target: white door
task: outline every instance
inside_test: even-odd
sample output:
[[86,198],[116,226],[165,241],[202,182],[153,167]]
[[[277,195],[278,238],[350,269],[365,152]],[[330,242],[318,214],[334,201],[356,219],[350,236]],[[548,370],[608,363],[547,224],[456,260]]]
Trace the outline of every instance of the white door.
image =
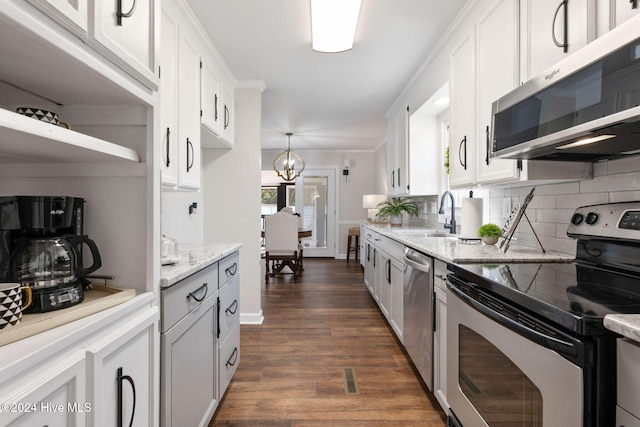
[[336,171],[328,169],[305,170],[295,182],[295,211],[301,215],[301,228],[312,230],[312,236],[301,240],[304,247],[304,256],[319,257],[335,257],[335,228],[336,218],[335,197]]

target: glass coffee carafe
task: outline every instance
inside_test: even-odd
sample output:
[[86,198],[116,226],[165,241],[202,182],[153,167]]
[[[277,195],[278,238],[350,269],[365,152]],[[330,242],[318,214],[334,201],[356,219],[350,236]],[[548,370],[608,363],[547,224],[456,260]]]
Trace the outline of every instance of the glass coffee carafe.
[[[12,256],[12,268],[15,280],[34,289],[49,288],[74,283],[101,267],[101,260],[99,252],[94,242],[85,235],[73,235],[71,236],[37,237],[24,237],[17,240],[17,245]],[[91,266],[85,267],[83,263],[82,248],[85,244],[90,251],[92,260]]]

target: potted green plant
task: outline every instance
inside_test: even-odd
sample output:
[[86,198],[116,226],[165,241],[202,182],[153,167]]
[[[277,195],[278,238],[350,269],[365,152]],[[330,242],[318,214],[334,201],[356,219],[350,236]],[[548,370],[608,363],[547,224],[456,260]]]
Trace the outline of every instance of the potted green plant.
[[391,225],[402,225],[403,220],[402,216],[405,212],[410,215],[418,215],[418,207],[416,203],[403,198],[393,198],[377,205],[379,209],[377,216],[380,218],[390,218]]
[[495,224],[488,223],[481,226],[478,231],[478,235],[482,238],[483,243],[489,245],[495,245],[502,234],[502,231],[500,227]]

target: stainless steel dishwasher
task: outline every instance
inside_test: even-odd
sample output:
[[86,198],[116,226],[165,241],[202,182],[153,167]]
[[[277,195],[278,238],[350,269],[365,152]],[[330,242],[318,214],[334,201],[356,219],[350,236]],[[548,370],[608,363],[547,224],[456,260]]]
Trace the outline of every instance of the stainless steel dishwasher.
[[404,304],[403,329],[404,346],[406,350],[429,390],[433,391],[433,292],[433,258],[405,246],[404,257]]

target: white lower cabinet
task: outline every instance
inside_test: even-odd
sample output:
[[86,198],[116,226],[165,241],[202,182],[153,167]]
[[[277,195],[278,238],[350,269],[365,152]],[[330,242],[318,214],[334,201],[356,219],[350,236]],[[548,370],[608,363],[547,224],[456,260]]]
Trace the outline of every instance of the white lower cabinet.
[[212,294],[164,334],[161,339],[162,357],[161,382],[163,383],[161,401],[161,426],[169,427],[192,426],[207,426],[218,404],[216,385],[216,359],[215,348],[217,300],[217,295]]
[[238,366],[240,359],[240,327],[239,323],[237,323],[231,330],[225,340],[219,345],[219,372],[220,376],[219,383],[219,396],[223,396]]
[[637,368],[638,360],[640,360],[640,343],[620,338],[617,342],[617,394],[616,425],[623,427],[640,427],[640,402],[637,397],[640,396],[640,373]]
[[73,356],[59,363],[52,364],[30,378],[14,382],[15,387],[0,395],[0,402],[11,405],[8,409],[3,406],[0,412],[0,425],[8,427],[33,427],[38,426],[61,427],[76,427],[85,426],[85,412],[91,413],[93,407],[92,403],[88,401],[86,393],[86,376],[85,359],[80,351]]
[[434,345],[434,394],[444,411],[448,413],[447,390],[447,347],[446,343],[447,331],[447,293],[446,280],[447,268],[445,263],[438,259],[434,259],[434,282],[435,304]]
[[157,387],[154,371],[158,341],[158,310],[154,309],[118,328],[89,348],[86,353],[90,384],[88,391],[89,400],[93,405],[88,418],[87,426],[149,426],[154,425],[156,405],[155,398]]

